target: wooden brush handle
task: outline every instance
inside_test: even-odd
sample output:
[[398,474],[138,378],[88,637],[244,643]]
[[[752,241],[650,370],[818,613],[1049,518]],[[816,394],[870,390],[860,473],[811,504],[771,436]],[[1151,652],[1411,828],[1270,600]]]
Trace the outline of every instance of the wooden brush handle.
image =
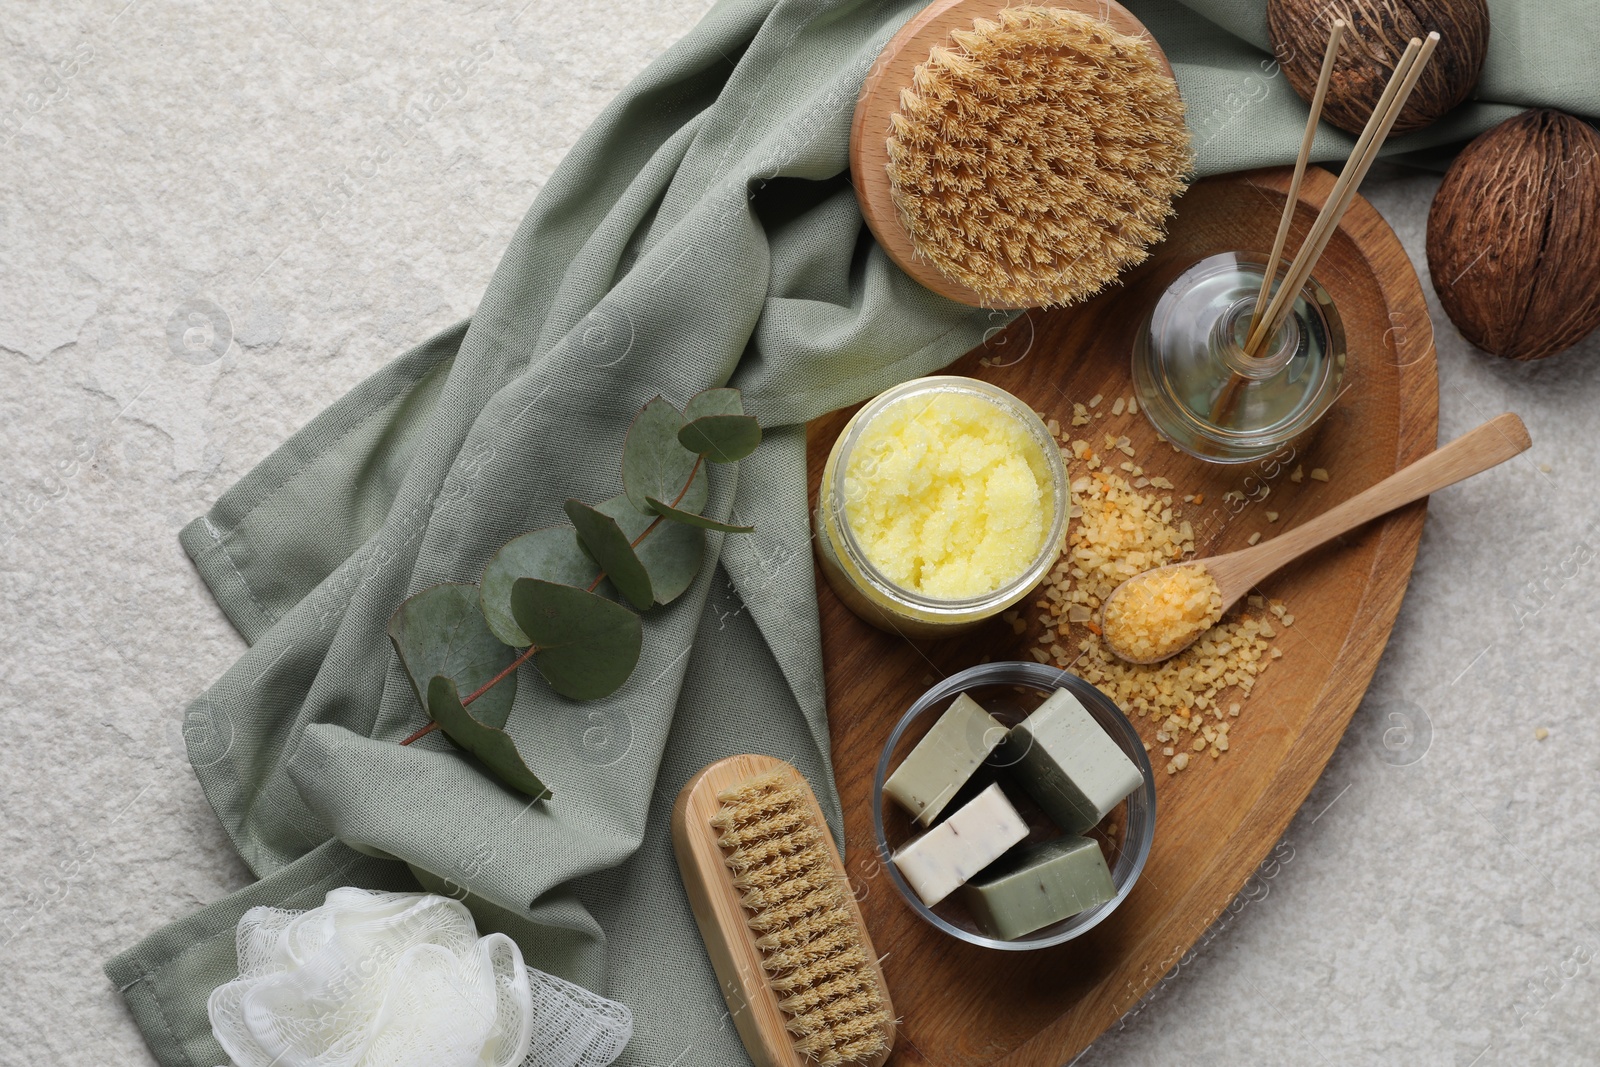
[[1285,564],[1321,544],[1375,518],[1510,459],[1531,447],[1531,439],[1523,422],[1515,413],[1504,413],[1311,520],[1259,546],[1213,558],[1206,563],[1222,590],[1224,602],[1231,604],[1260,581]]

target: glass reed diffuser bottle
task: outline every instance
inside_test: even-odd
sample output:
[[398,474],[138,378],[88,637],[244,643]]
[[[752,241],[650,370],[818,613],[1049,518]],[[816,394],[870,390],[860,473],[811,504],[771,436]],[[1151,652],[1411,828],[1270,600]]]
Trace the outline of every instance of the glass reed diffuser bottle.
[[1314,278],[1307,281],[1279,330],[1250,355],[1244,348],[1267,257],[1248,252],[1227,252],[1206,257],[1189,268],[1164,291],[1134,342],[1133,377],[1138,402],[1159,432],[1180,449],[1200,459],[1220,463],[1245,463],[1270,454],[1311,429],[1339,396],[1346,365],[1345,337],[1339,314],[1328,294]]

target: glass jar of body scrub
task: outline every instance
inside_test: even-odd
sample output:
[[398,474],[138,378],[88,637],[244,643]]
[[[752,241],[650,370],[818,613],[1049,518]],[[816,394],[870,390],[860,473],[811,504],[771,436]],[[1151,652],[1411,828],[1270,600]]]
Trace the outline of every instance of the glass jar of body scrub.
[[837,595],[864,620],[883,630],[924,638],[947,636],[983,622],[1022,600],[1042,579],[1058,559],[1068,526],[1068,482],[1059,447],[1036,413],[1013,395],[988,383],[959,376],[932,376],[891,388],[864,405],[845,426],[825,462],[814,520],[820,568]]
[[1140,406],[1156,429],[1180,449],[1200,459],[1220,463],[1246,463],[1269,454],[1312,429],[1340,394],[1346,361],[1345,336],[1339,313],[1327,291],[1312,278],[1297,295],[1285,323],[1254,357],[1242,347],[1264,273],[1266,257],[1247,252],[1225,252],[1198,261],[1175,280],[1159,298],[1146,325],[1136,335],[1133,357],[1133,382]]

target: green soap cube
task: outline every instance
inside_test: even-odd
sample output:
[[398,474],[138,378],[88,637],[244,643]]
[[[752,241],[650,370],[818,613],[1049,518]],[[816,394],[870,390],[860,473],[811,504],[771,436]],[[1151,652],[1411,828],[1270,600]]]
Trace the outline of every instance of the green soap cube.
[[925,826],[930,825],[989,755],[1007,736],[1006,728],[964,692],[957,697],[886,781],[883,791]]
[[961,890],[961,899],[981,930],[989,936],[1004,940],[1014,940],[1115,898],[1116,892],[1110,871],[1097,841],[1073,835],[1057,839],[1028,850],[1018,859],[968,882]]
[[1008,734],[1001,758],[1011,765],[1025,789],[1063,831],[1075,834],[1091,828],[1128,795],[1144,783],[1138,767],[1071,693],[1061,688]]

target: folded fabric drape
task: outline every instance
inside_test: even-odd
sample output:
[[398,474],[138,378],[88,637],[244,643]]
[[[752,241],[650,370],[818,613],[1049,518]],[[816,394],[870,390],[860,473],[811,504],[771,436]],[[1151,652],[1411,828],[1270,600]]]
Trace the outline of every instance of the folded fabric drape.
[[[848,128],[857,88],[884,41],[921,6],[914,0],[725,0],[623,92],[579,142],[534,201],[472,318],[405,352],[292,437],[182,533],[183,545],[250,650],[189,709],[185,733],[203,791],[259,882],[169,927],[106,964],[157,1058],[166,1067],[208,1067],[225,1059],[205,1016],[210,990],[237,976],[234,925],[249,907],[308,908],[337,886],[455,894],[469,903],[480,930],[510,934],[531,965],[622,1001],[635,1013],[635,1034],[622,1065],[746,1063],[685,901],[665,828],[672,797],[692,771],[731,752],[767,752],[793,762],[812,782],[837,832],[841,824],[832,784],[805,490],[805,421],[947,364],[1008,319],[940,300],[894,268],[863,228],[847,174]],[[508,728],[555,796],[541,805],[510,793],[436,736],[404,749],[396,743],[425,719],[384,633],[387,618],[405,597],[439,581],[475,581],[495,548],[522,531],[563,521],[561,502],[615,495],[622,434],[635,411],[659,392],[680,405],[700,388],[734,384],[768,431],[762,447],[739,467],[715,469],[708,514],[755,525],[754,535],[709,535],[707,565],[688,594],[646,616],[644,655],[630,683],[607,700],[570,703],[525,671]],[[1201,174],[1286,162],[1296,150],[1306,111],[1268,56],[1262,0],[1130,2],[1168,51],[1187,100]],[[1499,2],[1481,99],[1392,147],[1397,153],[1456,142],[1533,103],[1600,113],[1595,41],[1563,30],[1583,14],[1578,0],[1529,5]],[[1316,156],[1341,158],[1351,138],[1325,129]]]

